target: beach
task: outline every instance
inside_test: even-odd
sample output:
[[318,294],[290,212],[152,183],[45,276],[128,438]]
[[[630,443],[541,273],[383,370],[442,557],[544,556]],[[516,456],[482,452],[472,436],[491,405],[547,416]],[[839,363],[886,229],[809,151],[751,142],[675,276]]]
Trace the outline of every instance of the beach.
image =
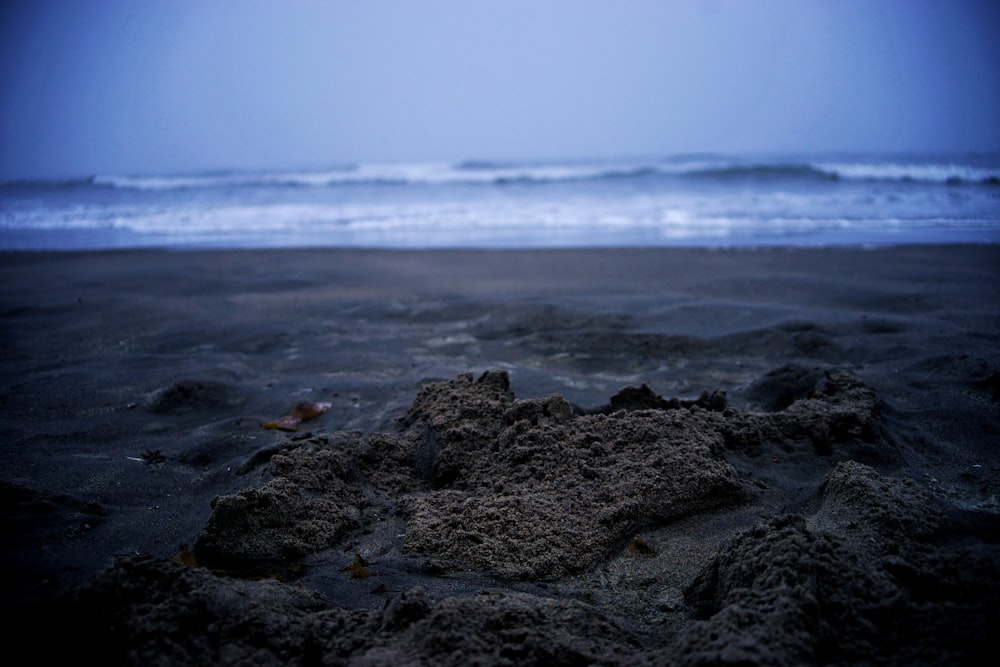
[[[119,664],[751,664],[977,664],[1000,617],[1000,245],[913,245],[896,247],[423,250],[306,249],[5,252],[0,257],[2,380],[0,403],[4,610],[15,633],[54,632],[61,640],[31,650]],[[314,412],[293,431],[265,427],[304,404]]]

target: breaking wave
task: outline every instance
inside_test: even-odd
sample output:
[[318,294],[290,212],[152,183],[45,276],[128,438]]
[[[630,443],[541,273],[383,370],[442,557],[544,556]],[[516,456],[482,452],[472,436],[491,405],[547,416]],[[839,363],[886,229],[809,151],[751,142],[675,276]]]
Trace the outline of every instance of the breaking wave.
[[836,160],[738,159],[716,156],[694,156],[643,161],[593,162],[508,163],[482,160],[468,160],[456,163],[397,163],[346,165],[322,170],[252,171],[225,171],[197,174],[159,175],[98,175],[64,181],[14,181],[0,184],[5,189],[62,189],[88,187],[146,191],[257,188],[324,188],[350,186],[544,185],[588,181],[637,182],[660,179],[683,180],[724,185],[744,181],[774,185],[812,183],[888,182],[942,185],[1000,185],[1000,156],[968,156],[951,159],[937,158]]

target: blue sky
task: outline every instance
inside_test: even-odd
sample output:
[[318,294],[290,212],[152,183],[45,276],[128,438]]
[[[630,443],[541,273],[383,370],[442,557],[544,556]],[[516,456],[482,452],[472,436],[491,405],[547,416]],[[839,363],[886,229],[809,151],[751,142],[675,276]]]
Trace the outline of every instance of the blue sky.
[[482,159],[548,159],[666,155],[690,152],[932,151],[1000,151],[1000,2],[965,0],[475,0],[91,0],[38,0],[5,4],[0,17],[0,178],[69,177],[97,173],[156,173],[229,168],[306,168],[358,162]]

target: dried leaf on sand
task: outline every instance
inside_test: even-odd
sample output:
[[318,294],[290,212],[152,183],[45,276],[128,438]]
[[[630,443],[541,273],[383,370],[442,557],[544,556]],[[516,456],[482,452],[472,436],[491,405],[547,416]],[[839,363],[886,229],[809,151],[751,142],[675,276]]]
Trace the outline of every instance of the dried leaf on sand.
[[287,431],[293,431],[298,430],[299,425],[303,422],[313,419],[323,414],[331,408],[332,404],[328,402],[305,402],[297,405],[286,415],[276,420],[267,422],[262,425],[266,428]]

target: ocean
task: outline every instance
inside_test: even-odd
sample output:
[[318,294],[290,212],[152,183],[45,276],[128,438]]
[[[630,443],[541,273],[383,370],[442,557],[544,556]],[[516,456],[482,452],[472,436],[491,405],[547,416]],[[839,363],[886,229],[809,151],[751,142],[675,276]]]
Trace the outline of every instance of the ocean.
[[319,170],[262,170],[160,175],[94,175],[66,181],[11,181],[0,183],[0,250],[65,250],[131,248],[266,248],[270,247],[489,248],[657,246],[871,246],[917,243],[1000,243],[1000,154],[918,155],[732,156],[708,154],[646,159],[573,161],[374,164],[341,165]]

